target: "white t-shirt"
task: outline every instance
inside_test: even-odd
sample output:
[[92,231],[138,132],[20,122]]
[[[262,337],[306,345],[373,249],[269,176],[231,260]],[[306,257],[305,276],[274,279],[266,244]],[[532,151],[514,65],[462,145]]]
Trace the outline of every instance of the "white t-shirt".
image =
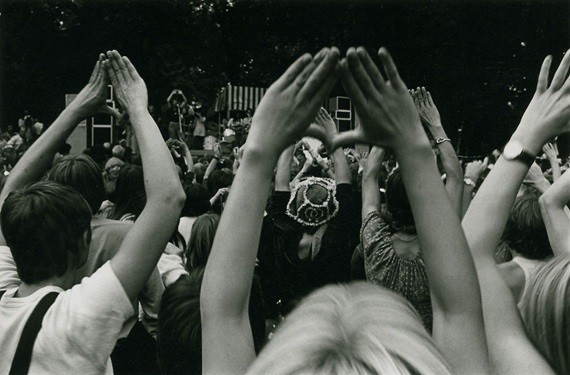
[[[90,277],[83,279],[81,283],[65,291],[55,286],[47,286],[26,297],[13,298],[17,288],[8,289],[0,301],[0,374],[8,374],[23,329],[29,317],[39,301],[51,291],[61,292],[44,317],[41,329],[35,342],[29,374],[113,374],[110,356],[125,320],[134,314],[132,304],[108,261]],[[14,283],[13,277],[4,271],[11,267],[4,267],[4,261],[8,259],[6,252],[10,252],[9,248],[0,246],[0,290]]]

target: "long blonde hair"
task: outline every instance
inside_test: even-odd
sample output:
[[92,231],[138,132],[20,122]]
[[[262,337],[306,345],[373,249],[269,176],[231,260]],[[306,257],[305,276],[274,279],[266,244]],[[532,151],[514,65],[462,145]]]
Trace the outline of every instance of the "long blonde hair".
[[449,367],[422,324],[418,314],[404,298],[382,287],[362,282],[325,287],[307,297],[296,310],[289,315],[279,328],[274,337],[261,353],[248,372],[250,374],[412,374],[450,374]]
[[541,266],[529,281],[529,286],[521,299],[521,312],[527,333],[537,348],[548,361],[558,374],[570,374],[570,257],[554,258]]

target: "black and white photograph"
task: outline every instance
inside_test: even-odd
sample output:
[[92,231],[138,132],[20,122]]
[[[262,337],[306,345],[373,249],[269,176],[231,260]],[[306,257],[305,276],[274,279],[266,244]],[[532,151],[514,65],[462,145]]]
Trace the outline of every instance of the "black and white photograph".
[[570,375],[570,172],[570,21],[569,0],[0,0],[0,375],[91,374],[120,375],[221,374],[439,375],[443,374]]

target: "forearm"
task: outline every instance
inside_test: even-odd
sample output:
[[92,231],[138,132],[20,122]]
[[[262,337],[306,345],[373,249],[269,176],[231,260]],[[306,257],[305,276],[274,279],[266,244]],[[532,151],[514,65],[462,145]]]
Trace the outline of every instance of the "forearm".
[[193,172],[194,170],[194,163],[192,155],[188,147],[184,147],[186,164],[189,172]]
[[351,174],[349,165],[345,155],[342,149],[338,148],[333,152],[332,156],[334,161],[335,173],[335,179],[337,184],[341,184],[345,183],[350,184],[351,182]]
[[380,211],[381,207],[381,199],[380,192],[378,186],[378,180],[380,172],[380,164],[378,167],[368,170],[365,169],[362,179],[362,220],[364,220],[369,213],[375,211]]
[[551,165],[553,177],[553,181],[559,180],[557,179],[561,177],[561,175],[562,175],[560,166],[558,162],[557,158],[551,158],[553,159],[549,159]]
[[[434,313],[434,339],[454,368],[468,369],[474,372],[479,371],[487,362],[487,358],[480,290],[474,263],[461,227],[460,219],[441,182],[432,150],[427,144],[415,150],[398,151],[396,155],[401,166],[403,179],[411,205],[429,279]],[[471,338],[465,338],[465,331],[470,332]]]
[[179,193],[182,189],[177,171],[170,155],[169,149],[164,142],[157,142],[161,137],[160,131],[145,107],[129,110],[129,114],[137,140],[144,168],[145,178],[145,187],[147,202],[154,199],[167,200]]
[[[275,161],[268,161],[266,155],[261,155],[245,150],[241,166],[235,178],[221,218],[206,269],[202,286],[202,296],[208,296],[202,299],[202,306],[203,316],[222,316],[230,318],[238,318],[247,314],[248,299],[255,263],[257,247],[250,245],[258,242],[260,237],[264,210],[269,194],[269,187],[272,177]],[[253,195],[257,199],[250,199]],[[235,233],[241,234],[236,237]]]
[[[470,310],[473,306],[466,306],[465,300],[475,303],[479,300],[479,290],[473,262],[470,256],[459,218],[441,182],[433,153],[427,145],[411,152],[400,152],[396,155],[401,166],[403,179],[413,212],[422,250],[425,256],[426,266],[431,283],[430,287],[435,297],[435,302],[447,311],[459,311]],[[451,291],[449,287],[450,283],[455,286]],[[466,300],[466,295],[472,297]]]
[[[463,180],[463,169],[455,151],[450,141],[444,141],[438,145],[439,153],[446,176],[446,190],[450,199],[458,214],[462,214]],[[437,128],[432,128],[431,131],[435,139],[448,139],[446,134],[442,126]]]
[[462,211],[461,213],[461,217],[462,219],[465,215],[471,203],[474,189],[474,187],[468,185],[464,185],[466,186],[463,186],[462,199],[461,207]]
[[218,159],[219,158],[215,157],[209,163],[204,175],[204,179],[208,179],[212,172],[216,169],[218,163]]
[[275,178],[275,191],[290,191],[290,187],[291,165],[293,156],[293,152],[294,146],[292,145],[282,152],[278,160]]

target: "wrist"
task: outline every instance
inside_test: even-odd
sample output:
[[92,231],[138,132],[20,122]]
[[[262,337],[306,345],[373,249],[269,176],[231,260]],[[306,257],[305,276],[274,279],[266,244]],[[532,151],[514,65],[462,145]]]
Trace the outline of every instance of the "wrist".
[[515,141],[521,143],[525,149],[532,154],[536,156],[542,150],[542,146],[546,143],[547,139],[543,139],[543,137],[540,132],[528,131],[525,129],[520,129],[521,127],[519,124],[519,127],[513,134],[510,139],[510,141]]

